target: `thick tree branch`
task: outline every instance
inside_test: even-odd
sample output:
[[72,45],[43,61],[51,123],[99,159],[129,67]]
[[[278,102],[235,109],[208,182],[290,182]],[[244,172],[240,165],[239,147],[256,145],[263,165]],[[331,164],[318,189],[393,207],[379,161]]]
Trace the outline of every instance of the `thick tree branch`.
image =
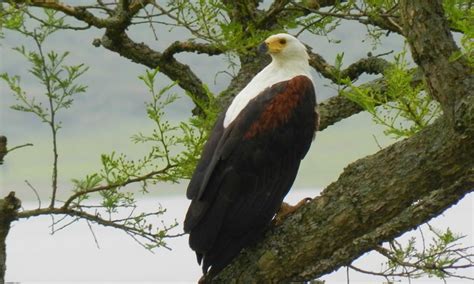
[[[379,57],[373,56],[361,59],[349,65],[346,69],[340,70],[330,64],[320,55],[311,51],[308,46],[308,52],[310,56],[309,64],[324,77],[330,80],[336,84],[341,84],[340,80],[346,78],[354,80],[364,73],[371,74],[383,74],[390,65],[390,63],[384,59]],[[266,56],[241,57],[241,68],[238,74],[231,82],[228,88],[220,95],[219,99],[221,107],[226,107],[235,95],[265,66],[269,63],[270,58]],[[320,104],[321,114],[321,130],[328,126],[363,110],[360,106],[346,98],[340,97],[334,97]],[[383,80],[376,80],[371,83],[367,84],[383,93],[383,89],[385,85]],[[414,86],[420,82],[420,76],[415,76],[413,82]]]
[[318,131],[322,131],[328,127],[342,120],[365,110],[362,107],[356,103],[343,96],[337,95],[326,100],[318,104],[318,109],[320,117],[319,127]]
[[142,64],[153,69],[159,67],[161,72],[168,76],[172,81],[177,81],[179,86],[193,95],[193,98],[196,98],[202,101],[208,101],[208,96],[207,91],[202,82],[189,67],[189,66],[179,62],[173,57],[164,57],[161,53],[154,50],[144,43],[137,43],[133,41],[124,32],[118,33],[112,30],[108,30],[101,40],[95,40],[94,44],[97,46],[100,45],[125,57],[136,63]]
[[270,63],[270,56],[241,56],[240,61],[241,65],[238,73],[231,81],[229,85],[226,90],[221,93],[218,98],[218,102],[222,109],[228,106],[234,97],[249,83],[251,79],[267,65]]
[[[176,60],[172,55],[175,53],[183,51],[191,51],[213,55],[221,53],[218,49],[207,45],[199,44],[191,45],[187,43],[175,43],[167,49],[165,55],[152,49],[147,45],[143,43],[137,43],[130,39],[125,32],[126,28],[131,24],[131,19],[143,8],[152,2],[151,0],[122,1],[116,6],[114,10],[110,10],[109,18],[99,18],[89,11],[90,6],[73,6],[65,4],[59,1],[50,1],[34,0],[30,2],[20,1],[15,1],[15,3],[20,4],[26,3],[30,6],[56,10],[64,13],[97,28],[106,28],[106,32],[102,39],[97,39],[92,43],[97,47],[101,45],[106,48],[119,54],[135,62],[151,68],[158,68],[172,80],[177,81],[179,86],[193,95],[193,99],[204,101],[208,100],[208,91],[204,87],[202,82],[188,66]],[[195,109],[195,113],[200,113],[199,109]]]
[[[431,91],[449,113],[410,138],[394,144],[376,154],[357,161],[347,167],[337,181],[326,188],[322,194],[285,221],[282,226],[270,230],[262,241],[254,247],[249,248],[215,278],[213,282],[227,282],[231,280],[244,283],[281,282],[308,280],[321,276],[351,262],[365,252],[414,228],[434,217],[456,203],[468,193],[474,191],[474,105],[472,90],[473,75],[462,61],[447,65],[456,48],[449,34],[447,23],[442,18],[441,1],[402,1],[405,28],[414,29],[408,33],[415,59],[421,66]],[[448,116],[456,117],[454,126]],[[452,114],[454,107],[457,112]]]
[[351,80],[354,80],[364,73],[371,74],[383,74],[387,68],[391,65],[389,62],[382,58],[374,56],[370,56],[366,58],[363,58],[351,64],[345,69],[339,70],[334,66],[330,64],[320,55],[311,51],[308,47],[308,53],[310,57],[309,64],[324,77],[330,80],[336,84],[341,84],[340,80],[347,78]]
[[330,272],[341,266],[350,264],[354,259],[383,242],[394,238],[436,216],[454,204],[474,188],[474,148],[471,140],[446,128],[446,123],[441,120],[409,139],[397,143],[373,155],[360,160],[348,166],[338,180],[327,188],[321,195],[286,220],[282,226],[272,229],[261,243],[243,253],[216,278],[216,282],[225,282],[230,279],[235,279],[239,282],[246,283],[274,282],[313,279]]
[[[474,107],[472,104],[474,100],[474,73],[471,67],[467,63],[464,57],[454,60],[451,57],[459,52],[448,26],[448,22],[443,16],[443,9],[441,1],[437,0],[424,3],[419,3],[419,1],[401,1],[400,3],[405,33],[409,42],[414,60],[421,68],[425,76],[430,93],[434,97],[440,102],[444,112],[449,120],[453,122],[458,128],[466,128],[470,123],[474,122]],[[453,82],[446,85],[446,81]],[[428,34],[432,36],[425,36]],[[469,121],[462,121],[465,119]],[[469,114],[468,118],[465,117]]]
[[163,51],[162,57],[165,59],[168,59],[177,53],[186,52],[194,52],[198,54],[217,55],[221,54],[225,51],[220,48],[209,44],[202,43],[198,43],[191,41],[176,41],[173,43]]
[[[340,95],[337,95],[319,103],[320,120],[319,131],[323,130],[327,127],[332,125],[342,120],[360,112],[365,111],[365,109],[358,104],[344,96]],[[360,88],[369,88],[378,96],[380,96],[377,101],[385,101],[387,102],[391,99],[386,95],[387,89],[387,84],[385,78],[382,77],[361,85]],[[422,83],[423,79],[421,71],[417,69],[413,76],[411,83],[412,86],[417,86]],[[364,62],[364,58],[350,66],[341,73],[345,73],[347,70],[351,70],[352,66],[357,66],[358,62]],[[355,90],[349,89],[344,91],[349,94]],[[363,69],[357,71],[357,73],[362,72]],[[334,79],[338,79],[335,76]]]
[[5,267],[6,259],[6,238],[9,232],[10,227],[12,221],[16,220],[16,215],[18,210],[21,206],[20,200],[16,198],[14,192],[10,192],[6,197],[0,200],[0,283],[5,283],[5,277],[6,265]]

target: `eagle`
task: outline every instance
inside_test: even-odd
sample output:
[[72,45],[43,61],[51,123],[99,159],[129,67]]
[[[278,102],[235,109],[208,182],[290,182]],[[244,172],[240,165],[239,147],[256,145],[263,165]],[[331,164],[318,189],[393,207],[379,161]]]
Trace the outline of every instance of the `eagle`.
[[216,275],[238,255],[241,250],[259,240],[280,208],[296,177],[300,163],[308,151],[318,124],[318,115],[316,111],[316,98],[305,46],[296,38],[288,34],[280,33],[268,37],[259,47],[259,51],[270,54],[272,61],[249,82],[235,97],[229,106],[218,118],[204,147],[202,154],[188,186],[186,194],[191,201],[184,223],[184,231],[189,234],[189,245],[195,251],[198,263],[202,266],[203,274]]

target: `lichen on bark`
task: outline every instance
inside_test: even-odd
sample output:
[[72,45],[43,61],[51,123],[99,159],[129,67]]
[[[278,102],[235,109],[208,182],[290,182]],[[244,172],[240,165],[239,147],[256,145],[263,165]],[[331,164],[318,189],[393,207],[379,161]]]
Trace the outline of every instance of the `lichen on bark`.
[[474,191],[474,130],[473,100],[474,79],[472,70],[461,57],[452,63],[451,56],[457,49],[443,14],[441,1],[419,1],[403,0],[401,4],[404,32],[407,36],[416,62],[420,67],[428,84],[430,93],[443,106],[444,114],[434,123],[412,137],[394,144],[373,155],[361,159],[349,165],[337,181],[328,186],[322,194],[285,221],[282,226],[271,229],[260,243],[246,250],[214,279],[208,279],[214,283],[225,283],[230,281],[246,283],[267,283],[311,280],[350,263],[356,258],[381,243],[392,239],[431,219],[456,203],[468,193]]
[[0,283],[5,283],[6,261],[6,239],[8,235],[12,221],[16,220],[16,216],[18,209],[22,206],[20,200],[16,198],[14,192],[10,192],[6,197],[0,200]]

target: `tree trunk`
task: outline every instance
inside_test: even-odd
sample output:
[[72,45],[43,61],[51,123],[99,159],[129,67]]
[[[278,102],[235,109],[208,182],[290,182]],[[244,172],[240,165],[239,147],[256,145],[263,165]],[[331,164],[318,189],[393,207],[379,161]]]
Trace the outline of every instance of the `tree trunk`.
[[263,240],[255,246],[247,249],[232,263],[211,281],[221,283],[266,283],[310,280],[331,272],[342,266],[350,264],[353,260],[383,242],[393,239],[438,215],[474,190],[474,78],[472,70],[462,57],[452,62],[451,57],[458,49],[453,40],[443,13],[441,1],[403,0],[400,5],[405,34],[408,38],[415,61],[423,72],[431,93],[442,105],[444,115],[434,123],[410,138],[397,143],[375,154],[357,161],[347,167],[337,181],[327,187],[322,194],[289,218],[281,226],[270,229]]
[[3,199],[0,199],[0,283],[5,283],[6,261],[6,239],[10,228],[11,222],[15,220],[17,211],[21,205],[20,200],[16,198],[14,192],[10,192],[10,194]]

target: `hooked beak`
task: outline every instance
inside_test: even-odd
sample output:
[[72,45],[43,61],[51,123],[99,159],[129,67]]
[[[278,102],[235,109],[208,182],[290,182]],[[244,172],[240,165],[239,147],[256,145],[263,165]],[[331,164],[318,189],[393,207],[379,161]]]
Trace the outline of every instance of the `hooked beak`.
[[260,54],[264,54],[268,52],[268,46],[264,41],[263,43],[259,45],[258,50],[258,51]]

